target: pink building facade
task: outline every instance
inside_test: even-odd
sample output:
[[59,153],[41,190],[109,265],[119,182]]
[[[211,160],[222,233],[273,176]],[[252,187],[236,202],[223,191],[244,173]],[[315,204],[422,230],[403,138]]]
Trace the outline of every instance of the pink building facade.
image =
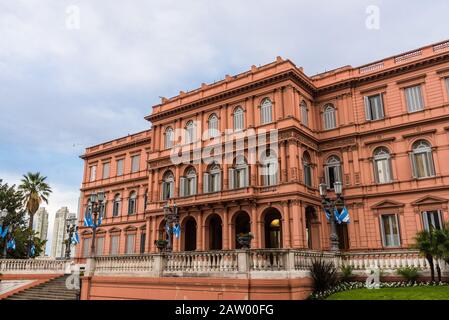
[[[161,101],[145,119],[152,123],[149,130],[88,148],[82,158],[85,162],[83,183],[81,188],[83,209],[87,206],[90,193],[104,191],[106,195],[106,208],[103,222],[96,235],[96,256],[112,256],[150,254],[159,252],[154,241],[165,237],[163,205],[176,203],[179,209],[181,233],[173,242],[173,252],[200,252],[229,251],[240,249],[235,236],[248,232],[253,233],[252,249],[291,249],[321,251],[329,250],[330,224],[323,211],[318,189],[319,183],[326,183],[332,196],[334,182],[341,182],[346,206],[350,215],[350,223],[337,225],[341,252],[400,250],[410,248],[417,232],[430,226],[439,227],[448,220],[449,176],[449,42],[446,41],[355,68],[348,66],[310,77],[290,61],[278,57],[275,62],[259,67],[254,66],[248,71],[212,84],[203,84],[198,89]],[[265,162],[251,154],[252,143],[248,133],[274,130],[277,134],[276,152],[272,152],[271,145],[262,146],[262,156],[272,160]],[[91,229],[83,227],[80,216],[80,243],[76,257],[81,263],[90,255]],[[178,164],[173,162],[173,150],[188,150],[189,160]],[[226,150],[224,140],[233,145],[231,153]]]

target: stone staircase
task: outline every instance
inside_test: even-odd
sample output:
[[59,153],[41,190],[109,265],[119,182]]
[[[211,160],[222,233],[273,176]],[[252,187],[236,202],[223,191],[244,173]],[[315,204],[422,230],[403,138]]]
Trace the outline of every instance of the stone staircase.
[[67,289],[66,284],[66,280],[69,275],[65,275],[51,280],[12,295],[3,300],[78,300],[79,294],[79,290],[73,290]]

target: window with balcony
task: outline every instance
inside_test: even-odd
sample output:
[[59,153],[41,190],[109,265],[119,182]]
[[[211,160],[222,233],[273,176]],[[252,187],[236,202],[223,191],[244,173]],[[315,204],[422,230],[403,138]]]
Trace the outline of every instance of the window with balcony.
[[384,118],[384,117],[383,94],[375,94],[377,95],[373,95],[364,97],[365,103],[365,112],[366,120],[371,121],[382,119]]
[[326,130],[330,130],[336,128],[336,112],[334,106],[330,104],[329,104],[325,106],[323,114],[324,128]]
[[212,138],[217,137],[220,135],[219,130],[219,121],[218,117],[214,114],[212,114],[209,118],[208,122],[209,136],[210,137]]
[[116,194],[114,198],[113,207],[113,217],[116,217],[120,215],[121,207],[121,199],[120,194]]
[[164,175],[163,177],[162,188],[162,200],[166,200],[174,197],[174,176],[172,172],[171,171],[167,171]]
[[120,236],[118,235],[112,235],[110,241],[111,239],[111,243],[110,254],[113,255],[118,255],[119,253],[119,244]]
[[137,193],[134,191],[132,191],[129,196],[128,203],[128,214],[131,215],[136,213],[137,205]]
[[381,226],[383,245],[385,247],[396,247],[400,246],[400,238],[398,218],[397,214],[385,214],[381,216]]
[[418,140],[413,145],[413,149],[410,155],[412,167],[413,176],[416,178],[422,178],[431,177],[435,175],[434,165],[433,161],[431,144],[424,140]]
[[89,255],[91,244],[91,238],[84,238],[83,245],[83,257],[89,257]]
[[234,162],[234,163],[233,167],[229,168],[229,188],[231,189],[235,189],[247,187],[249,186],[249,168],[245,158],[242,156],[238,156]]
[[423,225],[424,229],[424,230],[429,231],[437,229],[438,230],[442,229],[443,225],[442,217],[441,215],[441,211],[437,210],[429,210],[431,211],[426,211],[422,212]]
[[341,179],[342,174],[341,165],[340,159],[336,156],[332,156],[328,158],[324,168],[325,178],[326,183],[329,189],[333,189],[334,187],[334,183],[337,182],[342,182],[342,177]]
[[172,128],[171,127],[167,127],[165,131],[165,148],[167,149],[172,148],[174,139],[174,132]]
[[303,125],[308,126],[308,109],[307,105],[305,101],[302,101],[300,105],[301,121]]
[[140,155],[135,155],[131,157],[131,172],[134,173],[138,172],[140,168]]
[[124,171],[124,159],[119,159],[118,161],[117,159],[116,165],[117,176],[122,176]]
[[416,86],[410,87],[404,89],[408,112],[414,112],[419,111],[424,109],[424,104],[420,85]]
[[216,192],[221,191],[221,169],[219,165],[217,164],[213,164],[209,166],[208,172],[203,173],[203,192],[205,193]]
[[273,150],[269,149],[262,155],[260,160],[261,164],[261,172],[264,186],[272,186],[278,184],[278,172],[279,168],[278,163],[278,156]]
[[380,184],[384,183],[388,183],[392,181],[391,166],[391,157],[388,149],[384,147],[380,147],[376,149],[375,148],[373,160],[374,168],[374,173],[376,182]]
[[130,234],[126,235],[126,254],[134,254],[135,252],[135,234]]
[[308,152],[306,150],[303,155],[303,162],[304,180],[304,184],[309,187],[312,187],[312,169],[311,158]]
[[242,108],[240,107],[236,107],[238,108],[235,108],[233,116],[234,127],[234,131],[240,131],[244,129],[244,112]]
[[109,178],[110,174],[110,164],[108,161],[107,163],[103,163],[103,167],[102,178],[105,179]]
[[104,253],[104,237],[98,237],[96,240],[96,255],[98,256],[102,256]]
[[196,129],[193,121],[188,121],[185,128],[185,143],[187,144],[195,142],[196,138]]
[[272,121],[272,103],[270,99],[266,98],[262,101],[260,109],[261,111],[261,124],[265,124],[273,122]]
[[180,180],[180,195],[181,197],[186,196],[191,196],[196,194],[197,192],[197,177],[196,170],[192,167],[188,169],[187,170],[185,176],[181,177]]
[[92,182],[96,180],[97,165],[96,167],[96,165],[92,165],[90,168],[90,180],[88,181]]

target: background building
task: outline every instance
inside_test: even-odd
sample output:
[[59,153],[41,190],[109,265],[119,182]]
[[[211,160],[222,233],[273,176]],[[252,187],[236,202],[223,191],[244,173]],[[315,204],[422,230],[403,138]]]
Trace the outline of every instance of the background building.
[[[67,229],[66,231],[67,223],[67,219],[76,219],[76,213],[69,213],[68,207],[63,207],[57,211],[55,217],[53,229],[53,235],[51,251],[51,256],[56,258],[60,258],[65,256],[65,246],[64,242],[67,237]],[[72,254],[73,256],[73,249]]]
[[[33,230],[37,233],[37,237],[41,239],[42,240],[47,240],[48,230],[48,213],[44,207],[38,209],[34,216],[33,223]],[[45,250],[44,250],[41,255],[45,255]]]

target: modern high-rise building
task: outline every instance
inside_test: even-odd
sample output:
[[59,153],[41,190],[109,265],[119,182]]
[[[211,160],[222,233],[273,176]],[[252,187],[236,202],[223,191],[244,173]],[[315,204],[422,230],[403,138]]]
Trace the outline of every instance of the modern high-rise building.
[[40,207],[36,213],[35,213],[33,221],[33,230],[38,233],[37,234],[37,238],[38,236],[41,240],[45,240],[47,239],[48,229],[48,213],[44,207]]
[[69,209],[66,207],[61,207],[56,213],[53,229],[53,235],[51,251],[51,256],[57,258],[61,258],[65,256],[65,249],[66,247],[64,243],[67,237],[67,219],[72,219],[76,220],[76,213],[69,213]]

